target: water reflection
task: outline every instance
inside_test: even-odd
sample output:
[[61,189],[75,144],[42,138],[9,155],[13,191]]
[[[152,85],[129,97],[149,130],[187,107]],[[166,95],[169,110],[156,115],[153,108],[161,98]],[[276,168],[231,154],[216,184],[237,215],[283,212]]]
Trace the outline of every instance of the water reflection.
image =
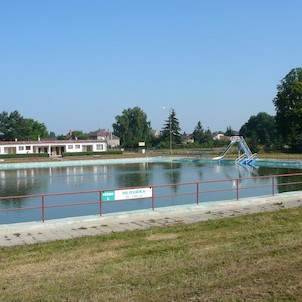
[[[302,184],[290,184],[296,182],[301,182],[302,180],[302,176],[300,175],[293,175],[295,176],[280,177],[276,177],[275,180],[276,192],[281,193],[291,191],[295,191],[302,190]],[[300,169],[273,167],[260,167],[259,170],[259,174],[260,176],[273,175],[292,174],[297,173],[301,173]],[[265,181],[269,182],[271,180],[265,179],[263,179],[262,182],[266,182]]]
[[42,190],[47,188],[49,179],[44,177],[44,171],[42,174],[40,169],[23,169],[21,170],[7,170],[1,171],[0,176],[0,196],[16,196],[33,194],[38,193]]
[[119,173],[117,174],[116,181],[117,187],[121,188],[126,187],[136,187],[150,185],[151,182],[152,184],[152,174],[150,173],[152,169],[152,165],[150,165],[147,163],[141,163],[137,164],[134,164],[124,165],[119,169]]
[[[181,181],[181,163],[177,163],[171,162],[170,163],[166,163],[163,165],[163,169],[166,170],[164,174],[166,181],[166,183],[175,184],[180,183]],[[178,187],[179,186],[175,185],[171,187],[173,188],[171,189],[175,192],[173,193],[177,193],[178,189]]]
[[[276,177],[276,184],[278,188],[278,192],[281,193],[291,191],[301,191],[302,189],[302,179],[301,175],[295,175],[297,176],[280,177]],[[295,182],[300,182],[299,184],[295,184]]]

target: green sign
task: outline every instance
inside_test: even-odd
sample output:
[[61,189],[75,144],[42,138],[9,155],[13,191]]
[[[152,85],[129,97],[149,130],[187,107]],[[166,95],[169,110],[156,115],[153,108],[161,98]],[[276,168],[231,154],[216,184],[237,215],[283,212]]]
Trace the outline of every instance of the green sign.
[[115,191],[104,191],[102,194],[102,201],[114,201],[115,199]]

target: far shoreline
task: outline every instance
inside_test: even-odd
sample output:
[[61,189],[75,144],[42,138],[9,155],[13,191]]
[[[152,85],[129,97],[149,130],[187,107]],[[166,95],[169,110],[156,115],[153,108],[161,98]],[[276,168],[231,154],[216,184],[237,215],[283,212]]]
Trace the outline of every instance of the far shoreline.
[[[213,163],[213,158],[218,154],[218,150],[189,150],[183,149],[181,150],[175,149],[172,155],[165,151],[158,151],[150,150],[145,153],[137,152],[125,152],[121,154],[90,155],[47,157],[39,157],[35,156],[23,158],[5,158],[0,160],[0,170],[5,170],[31,168],[40,168],[62,166],[97,165],[102,164],[123,163],[148,162],[158,160],[158,161],[185,160],[190,160],[194,161],[199,160],[202,162]],[[282,167],[286,166],[294,168],[302,168],[302,154],[267,153],[260,153],[257,160],[257,166],[261,166]],[[235,154],[231,154],[216,162],[223,163],[230,163],[230,161],[235,160],[237,155]]]

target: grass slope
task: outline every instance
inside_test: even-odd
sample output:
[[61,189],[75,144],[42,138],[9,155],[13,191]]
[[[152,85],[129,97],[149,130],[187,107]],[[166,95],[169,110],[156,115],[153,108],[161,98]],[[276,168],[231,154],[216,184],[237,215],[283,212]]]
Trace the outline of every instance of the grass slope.
[[302,208],[250,215],[185,225],[179,225],[162,228],[154,228],[144,231],[127,232],[26,246],[0,249],[0,301],[7,301],[302,301]]

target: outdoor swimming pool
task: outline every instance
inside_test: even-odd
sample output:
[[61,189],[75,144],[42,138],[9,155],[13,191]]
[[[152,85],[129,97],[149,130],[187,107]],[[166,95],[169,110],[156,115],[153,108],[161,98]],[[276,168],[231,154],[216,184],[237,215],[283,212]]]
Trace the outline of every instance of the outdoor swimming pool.
[[[40,194],[85,191],[92,190],[110,190],[118,188],[141,187],[155,186],[165,184],[173,184],[173,186],[164,186],[160,193],[170,197],[157,201],[157,206],[168,206],[195,203],[190,197],[180,197],[184,193],[184,186],[178,184],[194,182],[202,182],[224,180],[231,180],[223,184],[223,190],[234,187],[237,178],[240,186],[250,185],[259,187],[256,195],[266,195],[272,193],[268,183],[272,180],[265,178],[246,179],[255,176],[278,175],[283,174],[302,173],[301,163],[288,163],[265,161],[257,161],[257,168],[245,168],[241,166],[237,166],[231,161],[210,161],[181,158],[177,159],[155,158],[154,159],[121,161],[116,160],[112,162],[98,160],[93,162],[60,163],[53,165],[27,168],[24,166],[16,168],[12,167],[0,170],[0,197]],[[87,206],[74,209],[66,208],[54,208],[48,211],[48,219],[76,216],[98,214],[97,205],[87,205]],[[18,211],[16,212],[0,212],[0,224],[37,220],[41,220],[39,212]],[[144,200],[138,200],[134,202],[112,203],[104,207],[104,213],[109,213],[150,208],[150,201]],[[35,198],[21,198],[0,200],[0,210],[12,208],[18,208],[36,206],[40,201]],[[230,190],[208,194],[202,194],[200,198],[201,203],[235,198],[234,192]],[[51,203],[62,202],[68,203],[76,201],[81,202],[85,201],[88,196],[79,195],[67,196],[51,197]],[[302,190],[301,185],[278,187],[276,193],[291,190]],[[217,189],[218,183],[214,182],[201,185],[204,191]],[[254,191],[246,190],[241,197],[256,196]],[[277,178],[277,182],[283,181]]]

